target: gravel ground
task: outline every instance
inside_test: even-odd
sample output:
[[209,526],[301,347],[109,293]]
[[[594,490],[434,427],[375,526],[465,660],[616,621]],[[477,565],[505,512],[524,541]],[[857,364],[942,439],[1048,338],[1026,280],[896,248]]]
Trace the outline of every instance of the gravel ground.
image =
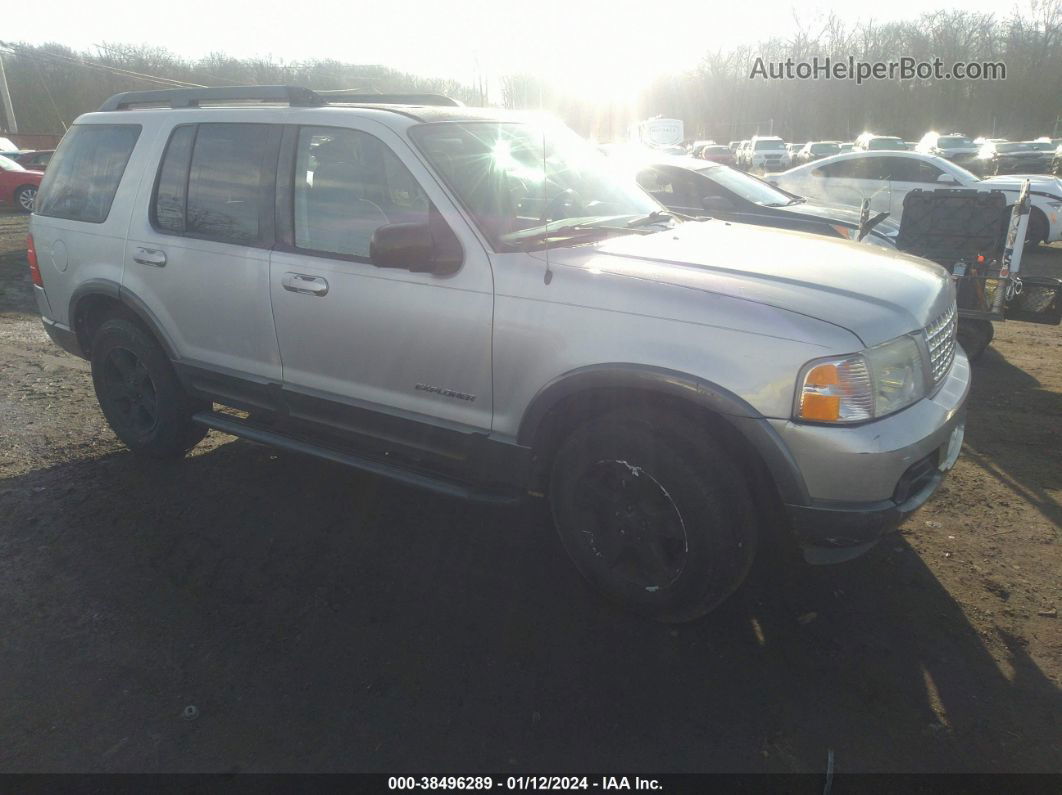
[[[1062,331],[1056,327],[1001,324],[994,345],[976,367],[963,457],[935,499],[864,559],[830,568],[760,566],[739,594],[706,620],[680,627],[658,626],[614,611],[588,591],[566,560],[540,504],[518,509],[471,506],[213,433],[182,463],[149,465],[135,460],[116,442],[97,409],[86,364],[51,346],[36,316],[23,254],[25,217],[0,215],[0,731],[0,771],[307,771],[466,772],[823,771],[831,748],[839,771],[1062,771],[1062,634],[1057,611],[1062,605]],[[1039,250],[1029,267],[1062,275],[1062,247]]]

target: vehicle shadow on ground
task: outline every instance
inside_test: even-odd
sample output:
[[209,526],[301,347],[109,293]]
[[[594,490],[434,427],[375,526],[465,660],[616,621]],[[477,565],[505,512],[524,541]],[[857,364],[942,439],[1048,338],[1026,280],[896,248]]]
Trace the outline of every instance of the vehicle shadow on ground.
[[33,295],[31,282],[24,250],[0,252],[0,314],[36,314],[38,310]]
[[[1010,362],[996,349],[989,347],[974,366],[974,376],[967,410],[966,435],[963,455],[1016,495],[1034,506],[1059,532],[1062,528],[1062,507],[1047,491],[1062,488],[1058,467],[1051,461],[1062,444],[1062,394],[1044,388],[1035,377]],[[1046,352],[1054,356],[1057,349],[1050,347]]]
[[415,491],[329,464],[236,441],[168,465],[146,465],[125,452],[0,480],[0,594],[5,626],[0,652],[1,769],[67,771],[355,771],[539,773],[565,771],[823,771],[831,749],[839,771],[1058,770],[1059,693],[1017,643],[1009,640],[1013,678],[1002,673],[962,610],[898,535],[866,558],[837,568],[759,565],[746,588],[706,620],[672,628],[633,618],[599,601],[568,564],[539,503],[515,509],[471,505]]

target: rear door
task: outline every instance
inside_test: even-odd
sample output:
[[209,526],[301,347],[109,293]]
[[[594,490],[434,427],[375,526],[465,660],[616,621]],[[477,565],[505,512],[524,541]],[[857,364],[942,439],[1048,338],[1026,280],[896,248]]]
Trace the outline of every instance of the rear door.
[[870,208],[872,212],[890,211],[890,186],[884,157],[874,155],[840,160],[813,167],[809,181],[813,195],[824,202],[860,208],[864,199],[870,199]]
[[891,199],[891,219],[899,224],[902,216],[904,198],[910,191],[918,189],[929,191],[939,188],[954,187],[954,183],[948,184],[939,182],[940,178],[945,172],[933,164],[917,158],[893,157],[882,158],[888,161],[887,169],[890,177]]
[[157,141],[159,166],[142,180],[137,208],[130,223],[123,288],[155,318],[177,355],[180,367],[204,390],[230,398],[234,405],[269,406],[267,383],[281,381],[281,367],[269,296],[269,252],[274,240],[273,219],[277,156],[283,127],[274,124],[207,122],[179,124]]

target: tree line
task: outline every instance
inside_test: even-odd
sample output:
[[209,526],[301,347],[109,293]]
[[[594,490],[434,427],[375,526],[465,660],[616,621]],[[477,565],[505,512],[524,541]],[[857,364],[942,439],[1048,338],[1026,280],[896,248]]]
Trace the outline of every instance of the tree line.
[[[205,85],[289,83],[319,89],[353,88],[366,92],[430,92],[447,94],[469,104],[485,104],[488,98],[504,107],[544,109],[556,113],[579,132],[601,141],[622,140],[629,122],[657,115],[683,119],[688,136],[725,141],[772,133],[793,141],[824,139],[850,140],[866,129],[914,140],[930,129],[1017,139],[1062,134],[1062,0],[1033,0],[1006,15],[957,10],[932,11],[910,21],[846,23],[832,15],[809,21],[794,17],[794,32],[786,37],[710,51],[689,71],[662,75],[620,103],[605,105],[571,95],[563,86],[526,74],[497,75],[491,85],[419,76],[376,65],[356,65],[328,59],[287,64],[273,59],[235,59],[219,53],[191,61],[159,48],[102,45],[92,52],[78,52],[54,43],[36,46],[8,43],[4,63],[20,130],[27,132],[60,132],[79,114],[97,108],[105,98],[120,91],[168,87],[161,79]],[[887,79],[863,81],[828,79],[765,79],[750,76],[756,62],[810,62],[814,57],[882,63],[908,57],[920,61],[1003,63],[1007,74],[1004,80]]]

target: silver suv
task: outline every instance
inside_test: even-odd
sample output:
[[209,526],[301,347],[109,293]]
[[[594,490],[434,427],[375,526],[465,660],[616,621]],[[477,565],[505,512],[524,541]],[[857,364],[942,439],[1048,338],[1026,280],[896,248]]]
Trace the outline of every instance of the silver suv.
[[706,612],[738,588],[769,528],[792,528],[812,563],[857,556],[930,496],[959,455],[970,372],[955,338],[955,293],[945,271],[924,261],[816,236],[719,221],[675,218],[575,134],[552,122],[419,96],[414,104],[354,104],[288,86],[164,91],[118,95],[71,127],[47,171],[32,219],[28,258],[44,326],[58,345],[90,360],[95,391],[111,428],[132,451],[150,457],[182,456],[210,428],[349,465],[450,495],[492,501],[545,497],[567,551],[584,576],[611,598],[660,620],[687,620]]

